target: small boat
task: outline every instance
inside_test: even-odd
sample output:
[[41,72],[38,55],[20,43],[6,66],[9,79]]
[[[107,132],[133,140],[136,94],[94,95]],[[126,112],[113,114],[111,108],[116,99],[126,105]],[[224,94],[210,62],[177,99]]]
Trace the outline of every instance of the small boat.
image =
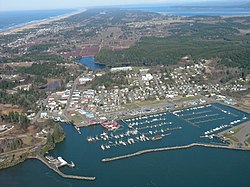
[[75,165],[71,160],[71,164],[68,164],[68,166],[74,168],[75,166]]
[[103,145],[101,145],[102,150],[105,150],[105,146]]
[[160,135],[158,135],[153,137],[150,139],[154,141],[157,140],[161,140],[162,138],[162,136]]

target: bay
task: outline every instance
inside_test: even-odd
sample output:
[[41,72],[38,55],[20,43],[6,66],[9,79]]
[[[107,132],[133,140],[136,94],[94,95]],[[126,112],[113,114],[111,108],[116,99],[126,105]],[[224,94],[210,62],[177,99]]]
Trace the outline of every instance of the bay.
[[160,6],[162,7],[153,6],[151,7],[132,7],[127,9],[134,10],[139,10],[149,12],[161,13],[173,15],[186,16],[224,16],[241,15],[245,15],[250,14],[250,8],[236,8],[232,7],[228,8],[224,7],[215,7],[217,8],[205,7],[182,7],[175,6],[177,7]]

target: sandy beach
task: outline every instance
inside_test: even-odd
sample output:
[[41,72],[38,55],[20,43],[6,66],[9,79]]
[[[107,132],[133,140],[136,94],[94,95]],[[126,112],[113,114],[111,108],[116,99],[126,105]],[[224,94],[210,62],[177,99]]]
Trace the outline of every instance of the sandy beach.
[[235,18],[240,17],[249,17],[250,15],[250,14],[244,14],[240,15],[228,15],[220,16],[225,19],[226,18],[232,18],[237,17]]
[[0,35],[4,35],[11,34],[23,31],[23,30],[28,29],[34,28],[41,25],[46,24],[48,24],[52,22],[61,20],[72,16],[83,12],[87,10],[85,9],[80,9],[82,10],[78,10],[68,14],[60,16],[55,18],[42,21],[37,23],[29,24],[16,28],[15,28],[8,30],[4,31],[0,31]]

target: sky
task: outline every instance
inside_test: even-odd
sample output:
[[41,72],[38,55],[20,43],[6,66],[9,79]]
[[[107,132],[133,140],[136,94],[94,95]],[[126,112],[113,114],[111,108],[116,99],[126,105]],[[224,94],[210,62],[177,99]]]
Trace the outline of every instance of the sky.
[[[209,0],[0,0],[0,11],[19,10],[26,10],[57,9],[74,8],[94,6],[118,5],[131,4],[147,4],[154,3],[152,4],[161,3],[169,3],[176,2],[174,3],[183,2],[205,2]],[[232,0],[227,0],[230,1]]]

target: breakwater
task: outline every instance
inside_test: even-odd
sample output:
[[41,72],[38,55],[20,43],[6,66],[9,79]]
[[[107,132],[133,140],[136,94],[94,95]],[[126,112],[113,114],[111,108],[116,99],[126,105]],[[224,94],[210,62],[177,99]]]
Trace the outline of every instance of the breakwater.
[[35,156],[37,157],[28,157],[31,159],[37,159],[39,160],[46,165],[48,166],[46,167],[48,167],[54,171],[59,175],[64,178],[73,179],[85,180],[89,180],[92,181],[96,179],[95,177],[78,176],[74,175],[67,175],[63,173],[57,168],[52,166],[43,158],[39,156]]
[[105,158],[100,161],[104,162],[108,162],[123,159],[132,157],[144,154],[153,152],[166,151],[182,149],[193,148],[191,147],[199,146],[211,148],[229,149],[235,150],[248,151],[249,151],[249,149],[237,147],[231,146],[216,145],[210,144],[196,143],[192,143],[192,144],[180,146],[170,147],[159,148],[153,149],[144,150],[129,154],[115,157],[109,158]]

